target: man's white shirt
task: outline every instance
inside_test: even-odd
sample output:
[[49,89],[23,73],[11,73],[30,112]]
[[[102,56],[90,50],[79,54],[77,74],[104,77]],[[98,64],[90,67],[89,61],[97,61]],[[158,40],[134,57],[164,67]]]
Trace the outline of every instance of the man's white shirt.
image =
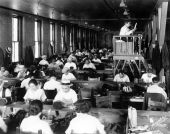
[[77,113],[77,116],[71,120],[71,121],[68,128],[65,132],[67,134],[73,134],[71,133],[80,134],[97,134],[95,133],[102,134],[106,134],[106,132],[104,130],[104,125],[100,123],[100,122],[96,117],[89,115],[85,113]]

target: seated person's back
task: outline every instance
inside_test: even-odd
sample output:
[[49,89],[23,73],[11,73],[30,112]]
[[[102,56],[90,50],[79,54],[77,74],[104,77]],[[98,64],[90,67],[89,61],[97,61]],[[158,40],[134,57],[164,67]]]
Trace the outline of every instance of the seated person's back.
[[39,130],[42,130],[42,134],[53,134],[53,133],[48,123],[47,122],[40,119],[40,116],[43,109],[43,105],[41,101],[37,100],[34,100],[30,103],[29,108],[29,117],[28,117],[22,120],[24,121],[21,122],[20,129],[23,132],[38,133]]
[[71,133],[80,134],[106,134],[106,133],[104,129],[104,125],[100,123],[100,122],[96,117],[92,116],[89,114],[87,113],[90,111],[90,107],[89,103],[84,100],[80,100],[82,101],[78,102],[77,106],[76,110],[77,108],[77,116],[71,120],[71,121],[68,128],[67,129],[65,133],[68,134],[73,134]]
[[162,94],[165,98],[166,99],[167,99],[167,95],[163,88],[162,89],[159,85],[160,81],[159,83],[159,78],[157,77],[155,77],[151,80],[153,81],[153,85],[149,86],[147,89],[147,93],[158,93]]
[[49,80],[50,81],[45,82],[44,86],[44,90],[55,90],[59,91],[61,87],[61,86],[60,82],[56,81],[56,77],[53,75],[52,74]]

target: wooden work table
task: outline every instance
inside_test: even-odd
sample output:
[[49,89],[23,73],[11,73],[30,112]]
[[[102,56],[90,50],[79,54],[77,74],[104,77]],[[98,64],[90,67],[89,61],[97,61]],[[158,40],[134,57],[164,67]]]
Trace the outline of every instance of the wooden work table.
[[[137,126],[142,126],[147,125],[148,127],[147,131],[150,131],[153,133],[151,134],[169,134],[170,132],[170,112],[158,111],[150,111],[138,110],[137,113]],[[140,131],[136,131],[135,133],[140,133],[142,134],[142,131],[138,132]],[[145,131],[143,131],[143,132],[147,132]]]
[[[118,109],[100,108],[92,108],[89,113],[90,114],[98,118],[103,125],[104,123],[105,128],[108,133],[110,132],[114,132],[118,134],[121,134],[125,132],[126,121],[127,117],[127,110],[121,109],[123,110]],[[65,118],[65,117],[69,112],[74,111],[69,109],[64,108],[66,109],[55,110],[52,106],[53,105],[44,105],[43,113],[47,113],[48,114],[57,116],[57,119],[61,120],[59,119]],[[28,109],[28,105],[19,103],[15,103],[10,105],[9,105],[5,107],[4,106],[0,106],[0,109],[6,108],[5,115],[6,113],[6,117],[7,115],[12,113],[11,111],[12,109],[14,113],[15,112],[20,109]],[[56,115],[56,110],[58,114],[59,112],[59,115]]]

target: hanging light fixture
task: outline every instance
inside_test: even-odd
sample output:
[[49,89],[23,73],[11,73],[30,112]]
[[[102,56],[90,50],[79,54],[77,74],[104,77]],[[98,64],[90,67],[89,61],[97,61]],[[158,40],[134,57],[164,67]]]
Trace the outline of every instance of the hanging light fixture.
[[128,12],[126,8],[123,14],[124,15],[126,16],[130,14]]
[[123,7],[123,8],[127,7],[127,6],[124,1],[125,0],[122,0],[119,6],[119,7]]

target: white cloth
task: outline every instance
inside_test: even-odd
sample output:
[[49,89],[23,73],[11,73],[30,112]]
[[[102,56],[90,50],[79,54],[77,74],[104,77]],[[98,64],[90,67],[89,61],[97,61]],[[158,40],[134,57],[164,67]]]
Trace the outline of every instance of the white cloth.
[[58,92],[61,88],[61,83],[53,79],[48,80],[50,81],[45,82],[44,86],[44,90],[53,90],[57,89]]
[[121,29],[119,35],[126,35],[124,36],[129,35],[133,33],[133,30],[130,30],[125,24]]
[[156,77],[156,75],[155,74],[151,74],[150,78],[149,76],[148,78],[148,73],[144,73],[141,78],[142,79],[144,83],[152,83],[152,78]]
[[101,60],[97,58],[98,59],[93,59],[92,61],[97,63],[101,63]]
[[147,92],[150,93],[158,93],[162,94],[165,98],[166,99],[167,99],[167,95],[163,88],[162,88],[156,84],[152,85],[147,88]]
[[116,74],[113,81],[118,82],[130,82],[129,78],[125,73],[123,78],[122,79],[118,73],[117,76]]
[[77,116],[71,120],[70,124],[69,125],[69,126],[65,132],[67,134],[73,134],[71,133],[80,134],[106,134],[106,132],[104,130],[104,125],[100,123],[100,122],[97,118],[87,114],[83,113],[77,113]]
[[[5,91],[5,97],[11,97],[11,91],[7,88]],[[0,92],[0,98],[2,98],[3,90],[3,88]]]
[[90,64],[85,64],[83,65],[83,69],[88,68],[96,69],[95,65],[92,63],[88,63]]
[[58,92],[53,101],[53,102],[60,101],[64,103],[65,103],[65,100],[70,102],[75,103],[77,100],[77,96],[76,92],[72,89],[71,89],[67,92],[63,92],[62,90],[59,92]]
[[21,83],[21,86],[19,87],[24,88],[27,90],[29,89],[29,81],[32,79],[30,78],[26,78],[28,79],[24,79]]
[[39,130],[42,130],[42,134],[53,134],[53,133],[48,123],[40,119],[38,115],[34,116],[30,116],[26,118],[25,117],[21,123],[20,128],[20,130],[23,132],[25,132],[38,133]]
[[49,65],[48,61],[47,61],[43,59],[39,62],[39,65]]
[[76,78],[72,73],[68,73],[66,76],[66,74],[62,74],[62,79],[60,80],[68,80],[73,81],[71,80],[76,80]]
[[31,89],[28,89],[24,97],[24,100],[30,100],[28,99],[33,100],[39,100],[43,102],[45,101],[47,97],[46,96],[44,90],[40,89],[38,89],[35,91]]
[[7,131],[7,126],[4,121],[2,117],[0,115],[0,128],[5,134]]
[[66,67],[70,69],[70,67],[74,67],[72,68],[76,70],[77,68],[76,64],[73,62],[69,63],[71,62],[67,62],[64,66],[64,69]]

